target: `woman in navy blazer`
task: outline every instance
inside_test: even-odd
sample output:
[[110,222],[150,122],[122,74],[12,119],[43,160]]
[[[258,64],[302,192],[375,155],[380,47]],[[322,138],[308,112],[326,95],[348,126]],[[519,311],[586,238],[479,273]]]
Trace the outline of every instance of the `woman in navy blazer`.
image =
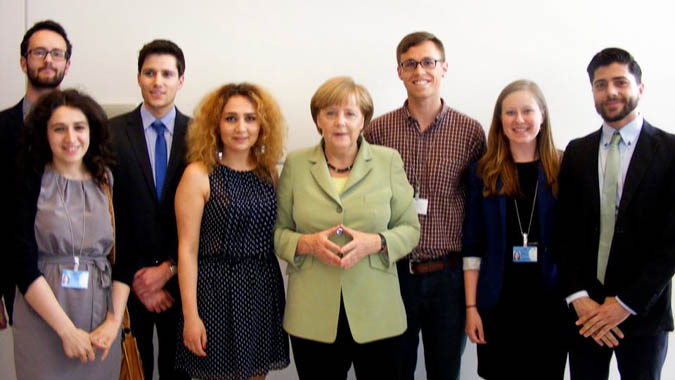
[[564,302],[557,288],[557,265],[550,249],[559,162],[559,154],[553,143],[546,103],[540,88],[532,81],[518,80],[506,86],[497,99],[488,138],[488,150],[484,157],[470,167],[468,174],[467,209],[464,226],[463,248],[466,309],[466,332],[471,341],[478,344],[478,374],[484,378],[522,378],[563,379],[566,354],[564,342]]

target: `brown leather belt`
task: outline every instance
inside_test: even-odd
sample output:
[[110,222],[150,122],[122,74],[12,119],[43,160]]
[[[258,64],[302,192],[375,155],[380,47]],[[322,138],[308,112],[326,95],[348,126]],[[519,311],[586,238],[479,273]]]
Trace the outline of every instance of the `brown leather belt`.
[[446,269],[446,268],[451,269],[461,265],[462,261],[461,254],[458,252],[451,252],[451,253],[441,258],[422,262],[416,262],[408,260],[409,273],[413,275],[419,275],[437,272]]

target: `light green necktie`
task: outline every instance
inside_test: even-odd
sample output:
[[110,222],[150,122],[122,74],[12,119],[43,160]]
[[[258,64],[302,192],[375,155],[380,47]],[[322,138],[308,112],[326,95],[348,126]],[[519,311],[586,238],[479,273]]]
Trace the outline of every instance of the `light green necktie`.
[[616,213],[616,200],[619,169],[619,156],[618,145],[621,140],[621,135],[616,131],[612,137],[606,160],[600,214],[601,214],[600,227],[600,235],[598,252],[597,273],[597,279],[604,284],[606,269],[609,257],[614,232]]

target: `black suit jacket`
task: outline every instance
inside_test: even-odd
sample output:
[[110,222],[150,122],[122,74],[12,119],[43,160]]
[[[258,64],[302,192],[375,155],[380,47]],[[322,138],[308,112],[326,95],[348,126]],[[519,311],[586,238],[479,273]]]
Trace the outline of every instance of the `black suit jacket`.
[[[24,124],[23,117],[23,98],[15,106],[0,112],[0,162],[4,169],[6,183],[0,187],[0,212],[2,216],[0,219],[0,237],[4,243],[10,241],[11,224],[16,220],[12,207],[12,183],[14,178],[16,178],[16,166],[19,147],[20,134]],[[0,298],[4,297],[10,321],[12,321],[12,313],[15,288],[11,265],[2,265],[3,269],[0,269]],[[2,252],[3,257],[0,261],[3,263],[13,262],[7,255],[15,254],[9,250],[9,245],[5,244],[4,252]]]
[[675,136],[654,127],[645,121],[627,171],[617,217],[604,286],[596,278],[600,223],[600,202],[598,168],[598,156],[601,134],[600,130],[585,137],[571,141],[565,152],[559,178],[559,210],[557,247],[563,264],[561,269],[566,295],[582,290],[587,290],[592,299],[600,303],[608,296],[617,296],[638,314],[630,317],[619,326],[627,336],[651,335],[660,332],[673,330],[673,320],[671,308],[671,281],[675,268]]
[[[113,199],[116,223],[116,243],[117,261],[116,270],[121,271],[120,278],[131,282],[136,271],[145,266],[154,266],[170,258],[177,263],[177,250],[178,244],[174,205],[175,192],[186,165],[186,135],[189,119],[177,110],[169,159],[161,200],[157,200],[152,170],[141,119],[139,106],[133,111],[110,120],[113,147],[117,163],[113,170],[114,180]],[[176,277],[165,286],[177,300],[179,296]]]

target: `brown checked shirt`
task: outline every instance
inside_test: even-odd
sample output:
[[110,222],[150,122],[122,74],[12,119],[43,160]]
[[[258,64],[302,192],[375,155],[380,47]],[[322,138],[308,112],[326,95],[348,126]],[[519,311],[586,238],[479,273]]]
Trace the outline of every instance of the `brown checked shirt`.
[[392,147],[401,154],[408,179],[415,190],[416,195],[429,201],[426,215],[418,215],[421,226],[421,235],[419,243],[408,258],[415,262],[437,259],[450,253],[461,251],[462,229],[465,207],[465,172],[469,164],[479,159],[486,150],[485,134],[480,124],[475,120],[451,108],[442,100],[442,110],[428,129],[422,133],[419,123],[410,115],[406,101],[403,107],[374,119],[364,132],[364,136],[370,143]]

